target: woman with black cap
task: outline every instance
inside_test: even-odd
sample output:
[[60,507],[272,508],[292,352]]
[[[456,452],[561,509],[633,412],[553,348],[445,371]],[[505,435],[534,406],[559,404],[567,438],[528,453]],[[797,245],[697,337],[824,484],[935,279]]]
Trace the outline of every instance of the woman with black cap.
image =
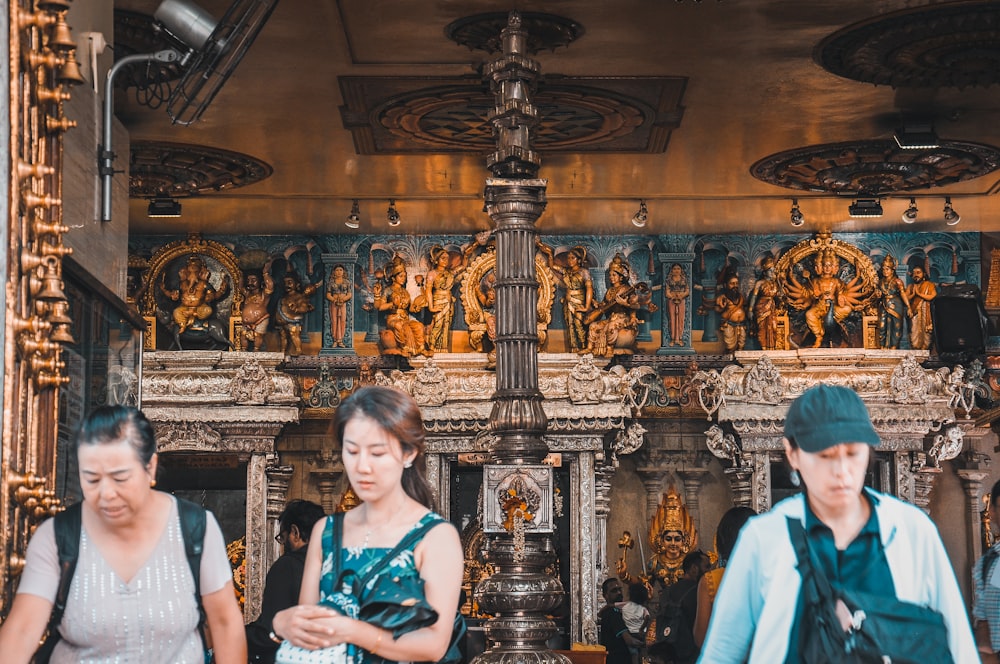
[[816,625],[805,623],[798,558],[790,533],[794,523],[801,523],[814,560],[833,589],[891,597],[942,613],[948,634],[946,643],[954,662],[979,662],[964,604],[948,557],[934,523],[917,507],[863,486],[872,451],[880,442],[862,399],[850,388],[820,384],[806,391],[791,404],[787,413],[783,441],[788,462],[805,490],[779,503],[768,513],[752,518],[742,530],[718,593],[700,663],[744,662],[769,664],[806,661],[799,649]]

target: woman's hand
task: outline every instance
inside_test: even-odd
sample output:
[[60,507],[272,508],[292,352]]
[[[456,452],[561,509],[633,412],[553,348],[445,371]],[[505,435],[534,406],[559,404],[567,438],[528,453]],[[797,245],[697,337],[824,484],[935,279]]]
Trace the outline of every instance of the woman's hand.
[[272,623],[272,628],[275,634],[297,646],[312,650],[333,646],[345,641],[346,634],[338,632],[338,625],[342,626],[346,619],[340,614],[329,608],[318,605],[297,605],[276,613]]

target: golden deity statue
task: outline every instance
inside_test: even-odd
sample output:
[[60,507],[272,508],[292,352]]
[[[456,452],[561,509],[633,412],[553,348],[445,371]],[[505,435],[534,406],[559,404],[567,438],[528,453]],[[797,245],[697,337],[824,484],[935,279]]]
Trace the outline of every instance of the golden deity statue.
[[649,525],[648,538],[653,554],[650,561],[650,573],[663,584],[672,585],[682,573],[682,563],[685,556],[697,548],[698,534],[693,520],[675,487],[671,485],[669,489],[664,493],[656,514]]

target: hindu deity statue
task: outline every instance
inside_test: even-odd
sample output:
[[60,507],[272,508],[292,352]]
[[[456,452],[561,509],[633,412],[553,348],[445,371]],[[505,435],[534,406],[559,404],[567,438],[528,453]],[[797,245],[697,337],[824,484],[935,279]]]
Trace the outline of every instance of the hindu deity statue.
[[719,331],[724,343],[725,350],[730,353],[741,350],[745,347],[747,335],[747,316],[746,299],[740,291],[740,282],[738,274],[733,269],[727,269],[720,275],[715,303],[715,309],[720,313],[721,321]]
[[620,254],[616,254],[607,270],[610,285],[603,299],[584,318],[584,322],[589,326],[587,332],[587,346],[582,352],[590,353],[597,357],[611,357],[617,354],[629,354],[635,351],[639,319],[636,313],[641,309],[656,310],[656,306],[650,302],[650,288],[643,282],[630,286],[630,270],[625,258]]
[[432,247],[429,253],[432,267],[424,280],[421,297],[418,306],[426,306],[430,316],[426,329],[426,345],[428,350],[433,351],[448,350],[448,336],[452,326],[455,307],[455,299],[454,288],[458,279],[466,269],[470,255],[477,245],[474,241],[464,248],[461,261],[456,265],[452,255],[447,249],[439,245]]
[[896,259],[888,254],[883,261],[880,272],[879,286],[880,298],[878,336],[880,349],[897,349],[903,337],[904,323],[904,318],[911,305],[903,282],[896,274]]
[[937,290],[935,284],[927,279],[926,269],[916,265],[911,271],[911,282],[905,290],[909,301],[910,329],[910,340],[912,348],[918,350],[928,350],[931,345],[933,327],[931,313],[931,302],[937,295]]
[[676,582],[682,572],[682,562],[687,553],[697,548],[698,534],[693,520],[673,485],[663,495],[657,512],[650,525],[648,539],[653,552],[649,566],[652,576],[661,583],[668,586]]
[[864,295],[860,269],[855,265],[855,276],[845,283],[838,275],[841,261],[833,247],[819,249],[814,260],[816,275],[803,270],[804,283],[797,278],[794,271],[789,271],[786,286],[789,304],[793,307],[805,311],[806,326],[814,336],[813,347],[820,347],[829,333],[839,330],[843,338],[849,336],[842,324],[852,312],[859,310],[864,306]]
[[197,254],[192,254],[187,257],[186,263],[178,272],[178,289],[167,289],[164,272],[160,284],[161,292],[169,299],[179,303],[172,311],[172,319],[178,328],[177,333],[182,335],[189,329],[197,326],[214,315],[215,311],[213,303],[225,297],[229,289],[229,277],[224,273],[218,290],[210,282],[211,273],[203,257]]
[[388,286],[377,280],[373,286],[374,308],[380,312],[386,312],[385,329],[380,332],[380,347],[385,354],[411,357],[422,354],[428,356],[433,355],[433,351],[425,347],[424,327],[421,322],[411,317],[411,309],[412,299],[406,287],[407,279],[407,271],[405,262],[401,256],[395,255],[386,269],[389,281]]
[[593,285],[589,271],[586,267],[587,251],[584,246],[575,246],[566,253],[566,266],[560,266],[555,263],[552,254],[548,251],[549,267],[558,277],[565,290],[563,301],[563,311],[566,329],[566,337],[570,352],[579,352],[587,347],[587,334],[588,326],[584,319],[591,309],[593,301]]
[[768,254],[761,262],[761,276],[755,283],[751,290],[748,307],[750,312],[758,341],[762,350],[773,350],[785,348],[784,342],[779,338],[779,330],[778,317],[784,313],[783,294],[780,283],[775,276],[775,258]]

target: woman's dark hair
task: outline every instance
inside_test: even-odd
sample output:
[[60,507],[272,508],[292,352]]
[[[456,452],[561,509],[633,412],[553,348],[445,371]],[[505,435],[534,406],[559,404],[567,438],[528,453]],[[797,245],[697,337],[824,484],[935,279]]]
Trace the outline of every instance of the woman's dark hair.
[[1000,480],[997,480],[994,484],[991,489],[990,496],[990,500],[991,506],[996,507],[1000,501]]
[[87,445],[111,444],[126,440],[134,450],[144,466],[148,465],[156,452],[155,434],[152,425],[143,413],[134,407],[119,405],[106,405],[95,409],[84,419],[75,441],[74,452],[78,452],[80,447]]
[[334,438],[342,447],[344,431],[348,422],[359,415],[369,418],[400,442],[404,455],[412,451],[417,452],[412,465],[404,469],[402,475],[402,486],[410,497],[432,510],[436,508],[433,493],[426,479],[425,440],[425,431],[419,407],[409,395],[397,389],[380,386],[367,386],[356,391],[345,399],[336,410],[332,425]]
[[741,506],[735,506],[726,511],[720,521],[716,533],[716,545],[720,566],[724,566],[731,554],[734,547],[740,531],[750,517],[754,516],[758,513],[749,507]]
[[298,528],[299,538],[308,543],[314,524],[325,516],[325,512],[321,506],[311,501],[297,499],[289,502],[278,518],[279,531],[288,533],[293,525]]

